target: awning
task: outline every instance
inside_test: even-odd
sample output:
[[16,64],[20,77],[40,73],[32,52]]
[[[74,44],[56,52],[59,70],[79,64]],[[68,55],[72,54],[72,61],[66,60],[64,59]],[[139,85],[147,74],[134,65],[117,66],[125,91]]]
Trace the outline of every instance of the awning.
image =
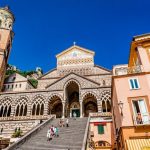
[[94,126],[102,125],[106,125],[106,122],[92,122],[89,124],[94,124]]
[[126,140],[128,150],[150,150],[150,139],[129,139],[131,140]]

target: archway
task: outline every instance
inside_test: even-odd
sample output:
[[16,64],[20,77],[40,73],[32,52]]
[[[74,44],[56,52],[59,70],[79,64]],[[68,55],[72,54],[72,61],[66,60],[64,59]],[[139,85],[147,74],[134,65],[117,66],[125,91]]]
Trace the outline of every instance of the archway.
[[70,81],[67,85],[65,91],[66,89],[65,93],[66,91],[66,107],[65,116],[68,117],[73,117],[75,113],[77,117],[80,117],[80,110],[79,95],[79,88],[78,84],[74,81]]
[[61,118],[62,116],[62,102],[59,96],[55,95],[54,96],[50,98],[50,101],[48,105],[48,114],[50,115],[51,114],[55,114],[57,118]]
[[88,93],[88,95],[87,93],[83,99],[83,104],[84,116],[87,117],[89,116],[89,112],[90,113],[98,112],[97,104],[97,100],[95,96],[91,93]]

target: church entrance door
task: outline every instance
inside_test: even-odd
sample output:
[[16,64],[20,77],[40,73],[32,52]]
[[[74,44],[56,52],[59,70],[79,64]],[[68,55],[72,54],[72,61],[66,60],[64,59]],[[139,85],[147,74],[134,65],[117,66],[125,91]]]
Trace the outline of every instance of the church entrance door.
[[71,117],[74,117],[74,112],[76,115],[76,117],[80,117],[80,109],[76,108],[78,109],[72,109],[71,112],[72,112]]
[[66,94],[66,100],[67,98],[66,103],[67,103],[66,116],[69,117],[73,117],[73,113],[76,113],[76,116],[79,117],[80,117],[80,110],[79,95],[79,87],[77,83],[73,81],[70,81],[66,87],[66,92],[65,90]]

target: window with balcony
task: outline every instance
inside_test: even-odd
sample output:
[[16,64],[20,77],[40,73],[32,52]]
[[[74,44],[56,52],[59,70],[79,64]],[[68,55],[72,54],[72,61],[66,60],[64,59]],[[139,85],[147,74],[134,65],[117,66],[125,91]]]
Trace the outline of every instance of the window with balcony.
[[145,100],[141,99],[137,100],[134,100],[132,101],[133,105],[134,119],[136,125],[139,124],[149,124],[150,122],[150,118],[149,113],[148,113],[146,104]]
[[129,79],[130,90],[131,89],[139,89],[140,88],[139,83],[137,78],[131,78],[133,79]]

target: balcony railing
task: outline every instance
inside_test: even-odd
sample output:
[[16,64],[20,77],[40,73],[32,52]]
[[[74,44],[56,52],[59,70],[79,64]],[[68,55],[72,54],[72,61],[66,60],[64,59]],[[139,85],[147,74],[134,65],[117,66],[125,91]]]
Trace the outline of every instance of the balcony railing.
[[139,73],[143,72],[143,69],[141,65],[137,65],[139,66],[125,67],[115,68],[115,73],[114,71],[115,75],[115,76],[124,75],[130,74]]
[[112,113],[110,112],[97,112],[95,113],[90,113],[89,116],[92,117],[112,117]]
[[134,124],[134,125],[138,125],[136,126],[141,125],[150,125],[150,113],[138,113],[138,114],[133,116]]

